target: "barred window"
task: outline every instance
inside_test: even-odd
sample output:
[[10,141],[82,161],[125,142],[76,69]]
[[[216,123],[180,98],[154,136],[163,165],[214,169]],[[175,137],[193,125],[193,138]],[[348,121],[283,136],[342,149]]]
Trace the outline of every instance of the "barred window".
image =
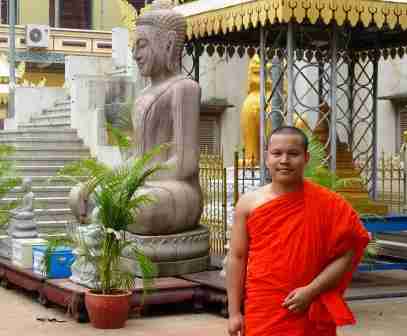
[[218,116],[214,115],[200,115],[200,128],[199,132],[200,150],[202,152],[206,152],[209,154],[220,154],[220,121]]

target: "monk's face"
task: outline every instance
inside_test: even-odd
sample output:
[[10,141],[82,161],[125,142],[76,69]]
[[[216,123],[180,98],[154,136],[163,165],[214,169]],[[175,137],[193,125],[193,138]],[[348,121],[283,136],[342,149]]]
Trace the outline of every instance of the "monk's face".
[[165,69],[166,59],[167,55],[163,46],[163,42],[164,34],[157,27],[147,26],[137,26],[135,33],[135,37],[136,37],[133,48],[133,56],[139,69],[141,75],[145,77],[154,77],[156,74],[161,72],[164,67]]
[[293,184],[297,183],[303,179],[305,167],[309,159],[309,153],[305,151],[304,143],[300,135],[293,134],[276,134],[271,137],[268,148],[266,163],[270,173],[273,182],[284,184]]

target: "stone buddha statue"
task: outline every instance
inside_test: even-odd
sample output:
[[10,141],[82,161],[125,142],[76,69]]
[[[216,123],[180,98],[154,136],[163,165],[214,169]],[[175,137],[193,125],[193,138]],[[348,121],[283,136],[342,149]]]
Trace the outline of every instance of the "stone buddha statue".
[[10,211],[11,216],[8,231],[9,235],[13,238],[34,238],[38,236],[37,227],[34,216],[34,195],[32,191],[32,182],[31,178],[27,177],[23,179],[22,187],[22,191],[24,195],[20,206]]
[[[181,58],[186,35],[186,20],[182,15],[175,12],[170,1],[161,0],[153,3],[148,11],[137,18],[133,49],[133,57],[138,67],[141,76],[149,78],[151,84],[136,96],[139,96],[134,102],[131,115],[133,130],[132,138],[134,145],[129,160],[144,154],[157,145],[170,144],[153,160],[169,166],[167,170],[157,173],[141,192],[150,195],[155,200],[151,205],[147,205],[139,211],[137,222],[128,228],[131,233],[151,235],[179,233],[197,227],[202,210],[202,196],[199,181],[199,126],[200,88],[197,83],[181,74]],[[75,213],[84,206],[74,207],[70,202]],[[90,213],[91,209],[86,209],[86,214]]]
[[[168,0],[159,0],[153,2],[149,9],[137,18],[133,49],[133,57],[137,65],[140,75],[149,79],[150,85],[138,93],[133,105],[131,116],[133,128],[132,138],[134,145],[129,161],[139,157],[157,145],[168,144],[154,159],[156,163],[168,165],[169,169],[161,171],[149,180],[140,191],[140,195],[145,194],[153,198],[154,202],[143,206],[137,214],[137,222],[128,227],[129,233],[147,256],[158,263],[159,275],[171,275],[202,270],[206,267],[208,251],[208,229],[199,226],[199,220],[202,212],[203,200],[199,180],[199,130],[200,88],[197,83],[181,74],[181,60],[186,34],[186,21],[184,17],[172,9],[174,5]],[[76,215],[86,202],[76,202],[71,200],[72,207]],[[80,200],[81,193],[77,191],[70,194]],[[160,268],[160,262],[169,263],[162,272]],[[182,259],[181,265],[178,270],[174,262]],[[193,259],[201,258],[197,267]],[[191,260],[190,264],[184,260]]]
[[156,1],[151,5],[151,10],[138,17],[136,24],[133,55],[141,75],[150,78],[151,85],[143,90],[134,104],[132,115],[135,148],[133,156],[137,157],[159,144],[170,143],[169,147],[163,150],[155,160],[168,165],[171,168],[156,175],[143,191],[153,197],[156,201],[139,212],[138,223],[129,228],[131,232],[143,234],[168,234],[182,232],[197,226],[202,210],[202,198],[199,180],[199,125],[200,89],[197,83],[181,74],[181,57],[186,34],[186,19],[171,9],[172,5],[170,1]]

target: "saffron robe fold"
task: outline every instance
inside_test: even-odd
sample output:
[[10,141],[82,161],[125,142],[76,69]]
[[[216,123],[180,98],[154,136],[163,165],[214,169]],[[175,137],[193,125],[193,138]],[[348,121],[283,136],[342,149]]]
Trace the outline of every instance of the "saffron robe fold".
[[[356,323],[353,315],[342,297],[351,279],[352,273],[362,258],[364,249],[369,241],[369,235],[361,223],[357,214],[341,196],[306,180],[301,191],[285,194],[266,203],[252,211],[246,223],[249,239],[249,247],[245,291],[245,336],[336,336],[336,326]],[[294,313],[283,307],[282,304],[287,295],[294,289],[308,285],[317,276],[333,261],[352,248],[354,253],[352,270],[346,273],[336,287],[318,296],[304,313]]]

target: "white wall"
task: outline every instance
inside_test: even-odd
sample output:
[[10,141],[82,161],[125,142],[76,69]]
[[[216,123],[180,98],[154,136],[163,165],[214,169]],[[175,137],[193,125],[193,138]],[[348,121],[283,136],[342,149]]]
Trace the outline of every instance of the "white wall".
[[96,57],[74,56],[68,56],[66,60],[65,77],[70,89],[71,101],[71,127],[77,130],[79,136],[90,149],[92,156],[97,157],[97,159],[110,165],[115,165],[121,162],[119,151],[117,147],[110,146],[106,146],[105,118],[103,111],[105,100],[106,85],[108,80],[108,75],[112,70],[112,64],[111,59],[100,58]]
[[112,70],[112,62],[111,58],[100,57],[80,56],[67,56],[65,59],[65,81],[68,82],[67,86],[76,78],[74,77],[81,75],[100,76],[109,74]]
[[221,120],[221,142],[223,149],[225,164],[227,166],[233,165],[233,152],[237,149],[241,142],[240,119],[240,112],[243,102],[247,95],[248,68],[249,60],[247,56],[240,58],[235,54],[233,58],[229,58],[225,54],[222,58],[215,54],[210,58],[205,52],[200,59],[200,83],[202,90],[202,101],[206,101],[212,98],[224,98],[230,104],[235,106],[227,109],[223,114]]
[[17,128],[19,124],[30,122],[31,118],[40,115],[43,110],[52,107],[57,99],[63,99],[66,95],[66,90],[62,88],[40,87],[42,88],[21,87],[17,87],[15,93],[15,118],[6,119],[5,128],[9,130]]
[[[379,63],[378,96],[388,96],[407,93],[407,58],[402,59],[388,60],[386,61],[382,59]],[[396,137],[398,125],[397,126],[398,114],[396,105],[390,100],[378,100],[377,125],[378,129],[378,152],[384,151],[388,153],[396,151]]]

